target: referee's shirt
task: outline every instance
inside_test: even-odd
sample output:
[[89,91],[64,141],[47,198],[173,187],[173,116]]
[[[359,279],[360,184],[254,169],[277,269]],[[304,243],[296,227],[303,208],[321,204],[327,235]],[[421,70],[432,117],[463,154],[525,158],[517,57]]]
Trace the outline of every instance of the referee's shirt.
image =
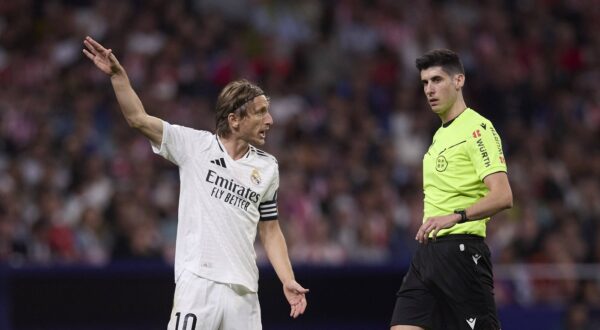
[[[455,210],[467,208],[475,203],[489,192],[483,181],[486,176],[498,172],[506,172],[507,169],[500,138],[498,134],[490,121],[468,107],[467,109],[456,118],[440,127],[434,135],[432,143],[423,159],[424,221],[429,217],[450,214]],[[486,218],[476,221],[470,221],[462,224],[458,224],[448,229],[443,229],[438,232],[438,237],[450,234],[471,234],[486,237],[486,224],[490,218]]]

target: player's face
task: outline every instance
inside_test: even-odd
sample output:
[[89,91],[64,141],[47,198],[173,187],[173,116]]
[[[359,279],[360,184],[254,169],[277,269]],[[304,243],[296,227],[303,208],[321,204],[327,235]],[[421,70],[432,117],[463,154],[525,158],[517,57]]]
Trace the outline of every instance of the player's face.
[[421,79],[425,95],[433,112],[439,115],[442,115],[452,107],[456,101],[463,84],[462,74],[458,74],[450,75],[443,70],[441,66],[434,66],[421,71]]
[[262,145],[265,143],[266,133],[273,123],[273,119],[269,111],[269,103],[267,99],[264,95],[260,95],[252,100],[248,107],[247,115],[240,120],[240,130],[239,128],[240,138],[253,145]]

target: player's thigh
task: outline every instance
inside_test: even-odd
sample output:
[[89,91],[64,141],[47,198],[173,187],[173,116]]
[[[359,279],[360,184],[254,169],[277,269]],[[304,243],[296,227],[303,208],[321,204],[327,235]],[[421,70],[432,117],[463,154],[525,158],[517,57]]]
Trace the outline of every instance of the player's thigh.
[[224,290],[224,310],[222,322],[219,330],[236,330],[241,329],[254,330],[258,330],[262,329],[261,316],[261,311],[258,296],[256,292],[252,292],[241,286],[237,285],[228,285]]
[[176,284],[173,307],[170,319],[168,326],[168,330],[217,330],[222,317],[221,298],[222,293],[218,283],[202,278],[185,270],[178,280]]
[[417,328],[429,329],[432,325],[432,320],[433,314],[436,304],[435,298],[431,289],[422,282],[416,274],[412,265],[404,279],[401,287],[397,294],[397,297],[393,312],[392,319],[390,325],[393,329],[412,329],[410,328],[394,328],[397,326],[412,326]]

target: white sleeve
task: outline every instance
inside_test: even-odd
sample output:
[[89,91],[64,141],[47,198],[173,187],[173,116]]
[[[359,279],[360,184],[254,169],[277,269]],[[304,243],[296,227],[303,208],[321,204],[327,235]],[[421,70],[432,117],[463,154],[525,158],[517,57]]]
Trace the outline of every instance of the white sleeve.
[[264,195],[260,203],[259,207],[260,217],[260,221],[278,220],[277,199],[277,194],[279,186],[279,177],[278,166],[276,165],[275,173],[274,177],[267,191]]
[[157,145],[151,142],[153,152],[159,155],[179,166],[181,166],[188,159],[190,155],[196,152],[205,150],[209,145],[212,137],[212,133],[206,131],[202,131],[178,125],[172,125],[165,121],[163,121],[163,131],[161,144]]

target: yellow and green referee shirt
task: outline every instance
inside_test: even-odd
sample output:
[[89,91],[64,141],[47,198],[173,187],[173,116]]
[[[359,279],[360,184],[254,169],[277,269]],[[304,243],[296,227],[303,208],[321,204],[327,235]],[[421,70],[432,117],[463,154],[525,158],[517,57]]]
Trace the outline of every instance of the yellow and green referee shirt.
[[[466,209],[488,193],[488,189],[483,181],[486,176],[493,173],[507,171],[500,138],[490,121],[468,107],[466,110],[453,120],[439,128],[435,134],[432,143],[423,159],[424,221],[430,217],[450,214],[459,209]],[[438,237],[450,234],[472,234],[486,237],[486,224],[490,218],[486,218],[476,221],[469,221],[438,232]]]

